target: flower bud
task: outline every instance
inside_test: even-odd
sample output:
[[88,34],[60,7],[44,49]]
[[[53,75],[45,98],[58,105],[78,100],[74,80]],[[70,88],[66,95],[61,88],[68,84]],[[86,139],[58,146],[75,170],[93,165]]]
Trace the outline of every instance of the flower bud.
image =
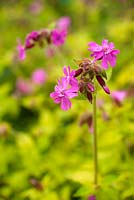
[[87,97],[90,103],[92,103],[92,94],[91,93],[87,91]]
[[110,91],[108,87],[107,86],[103,86],[103,90],[108,94],[110,94]]
[[90,91],[90,92],[94,92],[95,89],[93,85],[94,84],[88,83],[87,86]]
[[108,94],[110,94],[110,90],[109,89],[106,85],[104,79],[99,75],[97,75],[96,78],[99,83],[102,87],[104,91]]
[[76,77],[80,75],[83,71],[82,68],[79,68],[79,69],[75,71],[75,73],[74,77]]
[[79,84],[79,90],[82,94],[84,92],[85,86],[84,88],[84,83],[81,81]]
[[103,78],[99,75],[97,75],[96,78],[99,83],[102,87],[105,86],[105,82]]

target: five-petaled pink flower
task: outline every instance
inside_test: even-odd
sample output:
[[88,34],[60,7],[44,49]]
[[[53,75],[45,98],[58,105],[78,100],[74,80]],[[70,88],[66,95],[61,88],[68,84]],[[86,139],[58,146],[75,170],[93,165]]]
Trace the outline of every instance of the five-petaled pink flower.
[[88,44],[89,46],[88,50],[92,52],[91,56],[94,57],[94,60],[102,60],[102,67],[105,69],[107,69],[109,64],[113,67],[116,65],[116,55],[119,54],[120,51],[116,49],[114,49],[114,44],[112,42],[108,43],[108,42],[109,41],[104,39],[101,46],[94,42],[91,42]]
[[70,87],[67,81],[63,78],[61,78],[58,82],[58,83],[55,87],[55,91],[50,94],[50,97],[53,98],[55,103],[60,104],[61,104],[61,109],[63,110],[67,110],[71,108],[71,102],[72,101],[68,100],[78,95],[78,88],[74,86],[75,87]]
[[20,60],[24,60],[26,56],[25,49],[25,48],[21,43],[19,39],[18,42],[17,48],[18,54],[18,56]]
[[45,71],[42,69],[40,68],[36,70],[32,73],[32,81],[36,84],[40,85],[44,84],[45,80],[46,82],[47,75]]
[[69,17],[67,16],[63,16],[65,17],[62,17],[58,20],[56,25],[57,29],[62,30],[68,30],[69,27],[71,22]]
[[64,44],[66,38],[67,32],[66,30],[60,30],[54,29],[51,33],[51,38],[52,42],[55,46],[59,46]]
[[127,92],[123,90],[119,90],[121,91],[113,91],[111,94],[112,97],[115,102],[118,106],[122,106],[121,105],[127,94]]
[[72,86],[78,87],[78,82],[76,78],[74,77],[75,75],[75,70],[72,70],[72,72],[70,66],[66,67],[67,66],[64,66],[63,71],[65,75],[64,79],[66,79],[68,83]]

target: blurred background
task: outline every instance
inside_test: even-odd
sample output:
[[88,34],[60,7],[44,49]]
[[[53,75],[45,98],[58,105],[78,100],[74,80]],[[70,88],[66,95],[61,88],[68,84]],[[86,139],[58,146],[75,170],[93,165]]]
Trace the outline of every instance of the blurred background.
[[[93,177],[92,130],[91,124],[92,114],[92,106],[87,100],[72,100],[72,109],[66,112],[61,110],[50,98],[50,94],[53,90],[58,78],[63,74],[62,69],[64,65],[69,65],[73,68],[77,68],[73,59],[79,59],[90,56],[90,52],[87,50],[89,42],[94,41],[99,44],[104,39],[114,42],[116,48],[122,52],[118,55],[117,64],[113,71],[110,81],[107,83],[111,91],[123,91],[125,95],[121,98],[107,95],[100,90],[98,96],[98,110],[97,114],[98,120],[99,175],[100,188],[96,194],[99,200],[134,200],[134,130],[134,80],[133,76],[134,72],[133,56],[134,50],[134,24],[133,22],[134,4],[133,0],[52,0],[0,0],[0,31],[1,35],[0,44],[0,152],[0,200],[86,200],[94,193],[93,188]],[[42,48],[37,47],[27,51],[27,56],[25,60],[21,61],[17,59],[17,52],[16,48],[18,38],[23,43],[27,34],[32,31],[51,27],[55,21],[64,16],[68,16],[71,22],[65,44],[53,51],[52,47],[47,45]],[[40,71],[43,77],[41,83],[33,79],[36,71]]]

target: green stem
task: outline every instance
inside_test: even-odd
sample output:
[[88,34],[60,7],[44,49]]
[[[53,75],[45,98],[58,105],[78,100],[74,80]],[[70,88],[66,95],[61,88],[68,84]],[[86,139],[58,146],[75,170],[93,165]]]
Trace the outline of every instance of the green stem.
[[93,146],[94,160],[94,184],[96,188],[98,184],[98,162],[97,147],[97,126],[96,111],[96,94],[94,94],[93,97]]

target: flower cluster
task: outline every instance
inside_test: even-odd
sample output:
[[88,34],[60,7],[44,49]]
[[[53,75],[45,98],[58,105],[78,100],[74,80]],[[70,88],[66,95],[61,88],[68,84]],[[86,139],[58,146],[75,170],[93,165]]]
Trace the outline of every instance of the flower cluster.
[[[78,92],[82,94],[88,99],[91,104],[92,102],[93,96],[96,91],[97,87],[97,83],[101,86],[105,93],[110,94],[110,91],[106,84],[105,80],[103,79],[107,79],[106,71],[103,68],[107,69],[109,63],[113,66],[115,65],[116,61],[116,56],[119,52],[119,50],[114,50],[114,45],[115,44],[111,43],[108,44],[108,40],[103,40],[102,45],[102,46],[99,45],[94,42],[89,43],[90,47],[89,50],[93,51],[92,52],[91,56],[95,58],[92,60],[88,59],[90,58],[86,58],[79,60],[75,61],[78,66],[78,70],[73,70],[71,71],[70,67],[66,68],[67,67],[62,68],[65,75],[59,82],[58,80],[58,84],[55,88],[55,92],[51,93],[51,97],[53,98],[55,103],[61,103],[61,107],[63,110],[67,110],[71,107],[71,103],[69,99],[74,97],[78,95]],[[98,60],[102,60],[102,65],[98,64],[97,62]],[[70,88],[69,86],[68,88],[68,84],[72,87]]]
[[61,17],[55,24],[55,28],[52,30],[48,29],[44,29],[37,31],[33,31],[27,35],[23,46],[20,41],[19,39],[18,42],[18,47],[17,45],[18,56],[20,60],[24,60],[26,57],[26,50],[33,48],[36,44],[37,44],[42,47],[44,44],[45,41],[48,44],[52,44],[56,46],[60,46],[63,45],[66,39],[67,34],[69,26],[70,26],[70,18],[68,17]]

